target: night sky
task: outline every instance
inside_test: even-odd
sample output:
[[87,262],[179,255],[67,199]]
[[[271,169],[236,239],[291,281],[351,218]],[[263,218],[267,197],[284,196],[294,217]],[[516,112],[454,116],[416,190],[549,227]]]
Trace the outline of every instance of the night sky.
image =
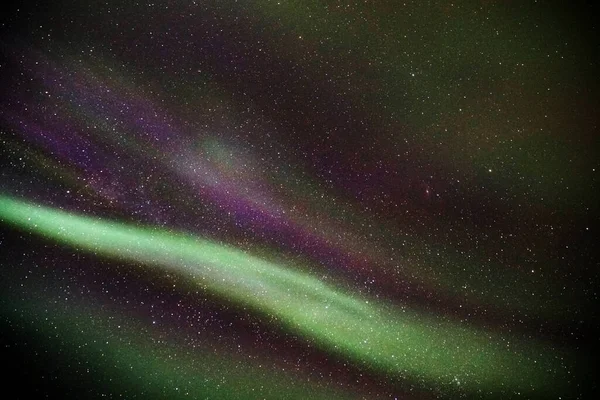
[[6,5],[0,16],[0,339],[4,392],[16,391],[11,398],[144,399],[586,399],[596,388],[591,352],[597,320],[599,196],[600,49],[595,8],[589,2],[539,1],[330,1],[326,0],[182,1],[59,0]]

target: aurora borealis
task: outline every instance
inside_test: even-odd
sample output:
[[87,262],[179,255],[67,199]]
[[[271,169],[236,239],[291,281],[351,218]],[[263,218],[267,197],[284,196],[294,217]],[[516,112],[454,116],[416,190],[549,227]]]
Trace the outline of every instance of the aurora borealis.
[[15,5],[2,16],[0,75],[0,243],[2,267],[0,306],[3,358],[10,369],[5,381],[25,398],[276,399],[586,398],[596,387],[589,348],[594,328],[598,259],[594,251],[598,221],[598,105],[596,24],[590,5],[526,2],[159,1],[145,4],[111,1]]

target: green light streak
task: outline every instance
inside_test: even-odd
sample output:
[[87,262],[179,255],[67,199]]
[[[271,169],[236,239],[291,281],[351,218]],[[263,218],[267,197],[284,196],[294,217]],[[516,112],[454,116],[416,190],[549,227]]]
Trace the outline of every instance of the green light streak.
[[257,311],[275,316],[285,327],[317,342],[319,346],[389,374],[445,387],[452,385],[455,377],[459,378],[463,389],[472,391],[483,390],[497,392],[556,392],[567,389],[565,364],[558,352],[535,342],[522,343],[507,337],[501,337],[456,323],[447,322],[433,316],[405,310],[348,294],[305,273],[261,259],[234,248],[188,235],[83,217],[5,197],[0,197],[0,216],[4,221],[60,242],[105,256],[143,263],[149,267],[177,272],[188,277],[190,285],[199,285],[208,291]]

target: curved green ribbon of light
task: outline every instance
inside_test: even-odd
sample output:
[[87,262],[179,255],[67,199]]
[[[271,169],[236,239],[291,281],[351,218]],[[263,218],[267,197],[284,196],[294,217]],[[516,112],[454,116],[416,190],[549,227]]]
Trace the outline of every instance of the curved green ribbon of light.
[[75,215],[62,211],[32,204],[0,195],[0,218],[6,222],[57,241],[104,256],[142,263],[149,267],[172,271],[187,277],[190,283],[236,303],[273,316],[287,329],[298,332],[323,348],[391,375],[404,377],[415,381],[447,387],[460,383],[462,389],[471,391],[556,393],[568,389],[565,377],[568,373],[564,355],[553,349],[535,342],[521,342],[419,312],[406,310],[351,294],[323,282],[309,274],[265,260],[231,247],[189,235]]

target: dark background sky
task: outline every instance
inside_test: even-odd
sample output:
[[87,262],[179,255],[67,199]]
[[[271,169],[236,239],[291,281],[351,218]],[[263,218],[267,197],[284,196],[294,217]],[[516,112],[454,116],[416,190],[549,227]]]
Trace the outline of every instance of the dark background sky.
[[[590,2],[485,1],[352,2],[283,0],[180,2],[63,1],[4,5],[0,26],[0,193],[76,213],[188,232],[250,251],[304,265],[301,269],[350,291],[502,335],[516,335],[521,341],[540,340],[576,359],[567,388],[574,398],[584,398],[588,367],[586,355],[597,295],[598,157],[598,35],[596,7]],[[325,349],[228,299],[204,293],[191,295],[165,289],[182,277],[146,276],[133,266],[34,236],[22,229],[2,223],[2,330],[8,364],[17,376],[31,379],[28,389],[37,396],[59,390],[70,396],[97,397],[101,386],[114,397],[124,393],[147,397],[148,393],[107,378],[72,380],[85,374],[77,361],[87,357],[68,338],[54,343],[43,328],[43,312],[20,309],[28,298],[69,298],[59,311],[43,311],[56,316],[82,304],[106,306],[108,315],[142,315],[133,331],[144,338],[145,324],[155,318],[131,303],[155,303],[159,314],[185,333],[192,314],[202,307],[207,321],[203,330],[208,347],[223,348],[222,366],[231,360],[228,352],[263,351],[266,362],[287,369],[293,357],[301,364],[292,379],[302,393],[308,375],[325,388],[335,387],[363,398],[387,398],[416,391],[416,398],[488,395],[438,387],[418,378],[391,377]],[[231,367],[221,366],[215,374],[230,375]]]

